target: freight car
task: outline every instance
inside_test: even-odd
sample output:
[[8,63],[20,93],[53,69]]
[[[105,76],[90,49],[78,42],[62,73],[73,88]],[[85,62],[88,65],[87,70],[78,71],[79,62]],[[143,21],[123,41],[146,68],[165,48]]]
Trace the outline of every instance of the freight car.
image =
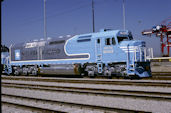
[[95,76],[105,76],[110,77],[114,76],[135,77],[151,77],[150,63],[147,59],[146,45],[144,41],[137,40],[133,40],[133,37],[130,31],[126,30],[110,30],[104,29],[99,32],[84,34],[72,36],[68,35],[64,37],[61,37],[54,39],[35,40],[30,42],[23,43],[11,45],[10,50],[10,55],[9,59],[10,61],[9,66],[9,70],[11,74],[18,75],[32,75],[45,74],[74,75],[78,75],[94,77]]

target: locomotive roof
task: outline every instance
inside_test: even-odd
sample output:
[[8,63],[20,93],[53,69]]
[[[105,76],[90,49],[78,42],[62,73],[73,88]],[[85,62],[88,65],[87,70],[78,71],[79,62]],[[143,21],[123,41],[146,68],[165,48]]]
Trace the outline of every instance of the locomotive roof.
[[89,36],[94,37],[92,36],[98,37],[102,37],[116,35],[121,37],[127,35],[131,35],[131,32],[128,30],[115,30],[107,29],[104,29],[100,30],[100,32],[90,33],[77,35],[80,37],[85,36]]
[[[103,29],[101,30],[100,31],[100,32],[91,33],[76,35],[75,36],[81,38],[81,37],[85,37],[87,36],[92,37],[96,36],[94,37],[102,37],[114,35],[121,36],[125,34],[127,35],[131,34],[131,32],[127,30],[115,30],[107,29]],[[68,35],[66,36],[60,36],[57,38],[52,38],[48,39],[50,38],[44,39],[36,40],[25,42],[12,45],[13,47],[16,46],[14,47],[19,47],[23,46],[21,47],[28,45],[26,44],[37,43],[42,43],[40,42],[44,43],[42,42],[47,43],[60,43],[64,42],[69,39],[69,38],[74,37],[74,36]]]
[[26,44],[37,43],[46,43],[44,44],[49,43],[58,42],[56,41],[61,42],[67,40],[73,36],[61,36],[57,38],[50,38],[44,39],[36,40],[25,42],[14,44],[13,43],[12,47],[16,46],[14,47],[22,47],[28,45]]

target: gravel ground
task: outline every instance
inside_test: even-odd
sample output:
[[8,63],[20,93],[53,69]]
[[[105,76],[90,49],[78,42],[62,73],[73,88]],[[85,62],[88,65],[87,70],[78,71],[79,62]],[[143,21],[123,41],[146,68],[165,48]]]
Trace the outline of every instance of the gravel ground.
[[171,62],[152,62],[151,65],[151,71],[154,72],[171,72]]
[[[5,101],[14,103],[18,103],[24,105],[28,105],[36,107],[45,108],[57,111],[60,111],[68,113],[104,113],[104,111],[102,110],[92,109],[94,110],[86,108],[84,109],[77,107],[72,107],[65,105],[63,105],[56,103],[57,104],[53,103],[48,103],[37,101],[32,101],[25,99],[27,100],[21,99],[20,101],[20,99],[16,101],[16,99],[14,98],[6,97],[2,97],[2,100]],[[2,113],[43,113],[38,109],[30,109],[27,107],[20,107],[12,105],[7,104],[9,105],[4,104],[2,107]],[[47,112],[43,112],[44,113],[45,113]],[[111,112],[114,113],[116,112]]]
[[107,97],[91,95],[86,95],[88,94],[83,95],[68,93],[57,92],[53,92],[41,91],[24,89],[10,88],[3,88],[2,86],[2,93],[9,94],[23,95],[25,96],[39,98],[46,98],[46,99],[62,101],[78,103],[90,104],[103,106],[110,107],[122,108],[129,109],[143,110],[150,111],[154,113],[169,113],[171,110],[171,102],[169,101],[164,101],[148,100],[138,99],[128,98],[124,97],[126,98],[115,97],[117,98],[111,97]]
[[1,82],[16,83],[31,84],[45,85],[50,86],[61,86],[76,87],[92,88],[105,89],[110,89],[125,90],[143,91],[149,91],[164,92],[170,92],[171,94],[171,88],[169,87],[163,87],[147,86],[149,87],[145,86],[138,86],[122,85],[109,85],[103,84],[105,85],[97,84],[92,84],[76,83],[65,83],[49,82],[44,82],[28,81],[12,80],[1,80]]
[[1,108],[2,112],[0,113],[34,113],[32,112],[36,113],[34,111],[26,109],[22,109],[15,106],[8,105],[4,104],[2,104]]

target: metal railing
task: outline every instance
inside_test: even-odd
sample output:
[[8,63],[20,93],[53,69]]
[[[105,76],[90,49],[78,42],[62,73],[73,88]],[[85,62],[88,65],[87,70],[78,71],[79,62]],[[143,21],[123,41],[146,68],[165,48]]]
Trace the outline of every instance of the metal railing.
[[138,47],[134,49],[134,57],[133,55],[135,63],[137,61],[143,62],[141,61],[147,61],[149,59],[153,58],[153,48],[139,47]]

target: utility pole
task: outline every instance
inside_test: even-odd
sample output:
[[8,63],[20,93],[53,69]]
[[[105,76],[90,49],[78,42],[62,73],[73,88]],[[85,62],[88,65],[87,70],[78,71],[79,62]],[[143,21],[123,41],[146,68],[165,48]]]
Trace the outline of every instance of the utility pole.
[[95,25],[94,18],[94,0],[92,0],[92,14],[93,26],[93,32],[95,32],[95,26],[94,23]]
[[48,38],[47,37],[47,32],[46,19],[46,0],[44,0],[44,39]]
[[123,8],[123,28],[125,31],[125,0],[123,0],[123,6],[122,4]]

